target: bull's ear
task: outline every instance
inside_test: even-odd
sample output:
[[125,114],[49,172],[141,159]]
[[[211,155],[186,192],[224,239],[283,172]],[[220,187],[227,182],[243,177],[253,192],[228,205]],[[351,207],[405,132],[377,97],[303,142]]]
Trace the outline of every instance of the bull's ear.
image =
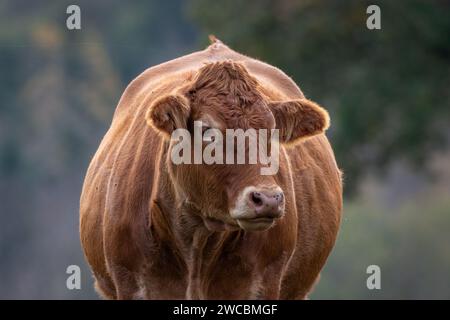
[[280,130],[280,141],[287,143],[294,143],[304,138],[310,137],[323,132],[329,127],[329,116],[326,110],[321,107],[317,104],[307,99],[297,99],[297,100],[274,102],[269,103],[269,106],[274,116],[276,124],[276,128]]
[[180,95],[177,94],[173,95],[167,95],[160,98],[155,101],[146,112],[146,122],[157,130],[169,136],[170,136],[175,129],[186,129],[190,111],[190,106],[188,100]]

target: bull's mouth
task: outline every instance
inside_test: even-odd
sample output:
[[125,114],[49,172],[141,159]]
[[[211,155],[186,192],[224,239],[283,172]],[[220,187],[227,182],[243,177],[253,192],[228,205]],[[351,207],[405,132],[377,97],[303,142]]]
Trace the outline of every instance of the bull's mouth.
[[266,217],[257,217],[259,218],[243,219],[236,219],[237,222],[239,226],[243,229],[247,231],[261,231],[266,230],[273,226],[275,221],[275,219]]

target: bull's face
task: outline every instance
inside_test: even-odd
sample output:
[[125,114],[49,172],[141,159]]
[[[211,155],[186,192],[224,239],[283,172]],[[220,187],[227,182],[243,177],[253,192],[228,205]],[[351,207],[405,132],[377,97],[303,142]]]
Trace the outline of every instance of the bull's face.
[[[255,79],[251,77],[243,65],[233,62],[215,62],[207,65],[200,70],[192,82],[172,94],[159,98],[148,110],[146,117],[149,124],[170,139],[169,150],[167,157],[169,173],[174,183],[178,196],[201,216],[207,228],[211,230],[223,230],[237,228],[248,230],[263,230],[272,226],[276,220],[283,217],[285,206],[285,196],[279,184],[280,175],[275,172],[271,174],[262,174],[262,168],[268,165],[266,158],[264,163],[259,155],[261,150],[270,150],[273,157],[278,143],[293,143],[322,132],[328,127],[328,115],[325,110],[307,99],[284,101],[268,101]],[[186,148],[182,148],[184,162],[173,161],[173,150],[180,150],[180,139],[174,137],[181,130],[189,135],[183,138]],[[238,135],[243,133],[256,133],[256,144],[249,134],[239,141]],[[256,147],[257,161],[251,161],[250,149]],[[244,150],[244,163],[237,161],[239,153]],[[216,161],[209,161],[203,157],[212,153]],[[228,144],[231,131],[236,135],[230,139],[236,143]],[[222,143],[222,148],[211,148]],[[270,159],[278,163],[278,159]]]

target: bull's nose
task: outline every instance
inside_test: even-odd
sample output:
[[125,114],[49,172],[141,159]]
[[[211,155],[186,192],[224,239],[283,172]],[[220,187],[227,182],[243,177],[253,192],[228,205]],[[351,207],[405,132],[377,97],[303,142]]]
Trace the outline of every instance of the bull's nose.
[[284,201],[284,194],[281,192],[272,192],[272,193],[260,191],[252,191],[249,195],[251,205],[254,207],[256,215],[261,218],[265,217],[270,218],[278,218],[282,215],[283,211],[282,209],[282,205]]

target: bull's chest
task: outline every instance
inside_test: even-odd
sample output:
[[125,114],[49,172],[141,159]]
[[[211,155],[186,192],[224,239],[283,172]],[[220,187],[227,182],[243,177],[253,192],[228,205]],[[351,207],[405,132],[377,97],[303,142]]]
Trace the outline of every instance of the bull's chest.
[[257,259],[257,250],[248,250],[247,246],[237,239],[232,239],[234,243],[227,240],[214,238],[207,241],[193,241],[190,248],[180,255],[173,247],[165,245],[160,246],[149,258],[149,262],[145,267],[145,273],[141,278],[140,285],[145,293],[146,298],[157,299],[241,299],[258,298],[262,277]]

